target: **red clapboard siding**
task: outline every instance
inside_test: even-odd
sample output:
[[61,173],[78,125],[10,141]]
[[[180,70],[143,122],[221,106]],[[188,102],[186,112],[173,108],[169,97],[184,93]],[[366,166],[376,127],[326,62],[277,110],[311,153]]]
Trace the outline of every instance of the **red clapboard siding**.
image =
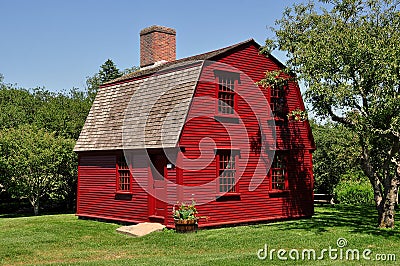
[[[116,152],[103,155],[99,155],[95,152],[91,153],[80,154],[78,174],[78,197],[77,214],[78,216],[98,218],[131,222],[141,222],[147,220],[147,203],[148,199],[147,195],[143,189],[139,187],[137,183],[133,182],[132,196],[126,195],[119,197],[116,193],[116,157],[121,154]],[[137,173],[141,169],[136,169]]]
[[[278,150],[291,150],[287,167],[288,173],[289,192],[278,194],[270,193],[269,180],[266,176],[267,169],[256,174],[258,178],[264,179],[257,189],[249,192],[249,186],[260,158],[259,154],[248,150],[247,143],[239,141],[235,143],[235,148],[248,152],[241,157],[248,157],[248,161],[242,163],[239,158],[238,168],[246,168],[238,183],[240,198],[223,201],[214,201],[198,206],[199,213],[210,217],[209,222],[201,222],[200,226],[206,226],[278,219],[293,217],[311,216],[313,212],[312,193],[312,176],[311,153],[313,146],[307,122],[291,123],[285,127],[275,127],[277,147]],[[194,100],[191,107],[188,121],[185,125],[180,141],[180,145],[186,148],[185,157],[194,159],[200,157],[199,144],[204,137],[212,138],[217,147],[229,147],[231,144],[226,130],[222,124],[209,117],[202,117],[197,114],[208,114],[212,106],[199,104]],[[245,49],[239,50],[222,58],[217,62],[229,65],[227,70],[230,71],[234,68],[250,77],[252,84],[245,84],[251,82],[244,80],[238,87],[239,92],[243,86],[250,86],[264,77],[265,70],[275,70],[279,68],[273,61],[258,54],[256,46],[250,46]],[[196,171],[184,171],[184,185],[201,185],[216,179],[216,168],[215,159],[205,158],[213,161],[203,169]],[[246,103],[245,99],[239,98],[237,111],[250,137],[256,136],[259,130],[258,122],[249,105],[256,106],[257,102]],[[215,79],[211,70],[204,69],[195,93],[195,97],[211,97],[215,96],[216,85],[206,81]],[[286,100],[289,110],[304,107],[298,86],[294,82],[290,82]],[[239,126],[229,125],[229,132],[235,134],[235,130],[240,133]],[[203,196],[200,191],[194,195],[187,195],[189,199]],[[268,97],[268,89],[262,89],[264,96]],[[260,105],[259,108],[265,108],[267,113],[267,108]],[[252,97],[248,93],[245,97]],[[217,188],[214,193],[217,195]]]

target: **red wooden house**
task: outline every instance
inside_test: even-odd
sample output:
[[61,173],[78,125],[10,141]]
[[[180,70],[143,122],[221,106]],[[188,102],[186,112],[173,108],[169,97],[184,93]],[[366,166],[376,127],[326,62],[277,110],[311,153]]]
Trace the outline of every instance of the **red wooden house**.
[[75,148],[79,156],[77,216],[131,222],[157,221],[173,228],[172,207],[178,202],[196,200],[199,213],[211,219],[200,222],[200,227],[253,222],[311,216],[313,212],[313,190],[312,153],[315,147],[308,121],[293,122],[286,115],[293,110],[305,108],[297,82],[289,81],[280,87],[264,88],[255,84],[264,77],[266,70],[279,70],[284,66],[272,56],[259,55],[259,45],[252,39],[221,49],[182,59],[175,60],[175,30],[166,27],[152,26],[141,31],[141,69],[137,71],[102,85],[97,95]]

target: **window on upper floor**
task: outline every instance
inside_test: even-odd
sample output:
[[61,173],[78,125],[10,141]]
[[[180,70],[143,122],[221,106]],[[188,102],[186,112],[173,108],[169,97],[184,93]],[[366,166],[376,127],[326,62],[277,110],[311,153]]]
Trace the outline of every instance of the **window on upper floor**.
[[287,156],[281,151],[276,151],[270,170],[270,186],[271,190],[286,190],[288,186],[287,171]]
[[286,83],[280,86],[274,86],[270,88],[270,107],[272,112],[276,118],[285,118],[285,116],[287,112],[285,102],[285,89],[287,88],[287,84]]
[[219,114],[234,114],[236,107],[237,101],[237,97],[236,93],[240,75],[237,73],[223,71],[215,70],[214,72],[217,80],[218,88],[217,90],[218,106],[217,106]]
[[131,192],[132,186],[132,178],[130,168],[128,164],[126,163],[125,156],[121,155],[118,159],[117,166],[117,192]]

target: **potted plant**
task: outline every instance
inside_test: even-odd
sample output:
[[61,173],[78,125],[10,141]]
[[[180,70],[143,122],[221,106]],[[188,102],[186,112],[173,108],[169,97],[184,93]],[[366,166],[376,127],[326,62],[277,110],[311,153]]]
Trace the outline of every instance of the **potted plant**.
[[175,222],[175,226],[176,232],[184,233],[187,232],[193,232],[197,230],[198,224],[198,220],[202,218],[206,218],[207,220],[207,217],[201,217],[197,216],[198,214],[197,210],[195,206],[195,201],[191,201],[193,202],[190,204],[186,204],[183,202],[173,207],[173,217]]
[[290,111],[287,115],[287,116],[290,122],[291,121],[298,122],[302,122],[308,120],[308,116],[307,112],[300,109],[301,108],[297,108],[294,110]]

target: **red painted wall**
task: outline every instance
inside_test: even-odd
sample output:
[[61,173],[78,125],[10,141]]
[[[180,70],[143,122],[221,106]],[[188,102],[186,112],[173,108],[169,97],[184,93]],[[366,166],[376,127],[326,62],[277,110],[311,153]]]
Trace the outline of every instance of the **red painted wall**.
[[[78,179],[78,191],[77,214],[79,216],[115,220],[133,222],[142,222],[147,221],[148,213],[148,197],[146,192],[139,186],[137,182],[133,182],[132,194],[120,194],[116,193],[116,169],[117,157],[122,153],[119,151],[111,152],[91,152],[79,154]],[[144,172],[147,176],[147,165],[143,166],[138,166],[135,170],[136,173]]]
[[[209,222],[201,222],[200,226],[247,222],[305,216],[311,216],[313,212],[312,189],[312,166],[311,151],[314,147],[310,133],[308,122],[289,123],[286,127],[275,126],[276,134],[277,150],[290,150],[289,161],[287,168],[289,176],[289,191],[284,193],[273,193],[270,189],[270,181],[267,175],[268,165],[259,165],[260,158],[268,160],[268,156],[249,149],[245,141],[237,141],[233,148],[241,150],[241,157],[249,158],[247,163],[239,157],[238,162],[238,169],[246,169],[238,184],[239,195],[229,198],[220,198],[225,201],[214,201],[198,206],[199,213],[210,217]],[[214,79],[214,68],[220,69],[225,67],[229,71],[241,71],[241,83],[238,87],[238,91],[243,90],[263,78],[265,71],[279,69],[278,65],[271,60],[259,55],[256,47],[250,46],[245,49],[237,51],[217,61],[230,66],[212,65],[204,68],[194,97],[215,97],[216,85],[206,81]],[[210,116],[210,106],[201,102],[194,100],[189,115],[189,120],[185,125],[179,144],[187,149],[183,155],[189,159],[195,159],[201,156],[199,149],[199,142],[204,138],[212,138],[214,143],[210,142],[207,148],[212,149],[214,145],[218,147],[230,147],[231,145],[224,126],[229,128],[229,132],[240,131],[240,126],[229,122],[221,124]],[[237,106],[238,115],[242,120],[250,138],[256,138],[259,130],[258,122],[250,107],[259,104],[258,108],[267,110],[261,101],[248,103],[243,99],[251,95],[244,95],[239,100]],[[203,169],[196,171],[183,171],[185,185],[206,184],[216,179],[216,162],[214,158],[211,163]],[[287,103],[290,110],[304,107],[298,86],[294,82],[290,82],[287,94]],[[255,191],[249,191],[249,186],[254,176],[264,179]],[[192,198],[201,200],[210,197],[199,190],[195,195],[185,195],[188,202]],[[263,95],[269,100],[269,91],[262,88]],[[214,188],[214,197],[218,196],[217,188]],[[250,81],[245,79],[245,74],[252,79]],[[212,189],[206,189],[204,193],[209,193]],[[265,133],[269,135],[268,129],[264,129]],[[257,164],[259,170],[254,174]],[[211,158],[203,158],[204,162]],[[205,113],[205,117],[198,116]],[[247,89],[247,94],[252,93]],[[203,149],[208,145],[203,144]]]
[[[201,221],[200,226],[209,226],[279,219],[293,217],[311,216],[313,212],[312,187],[313,182],[312,171],[312,156],[311,152],[314,148],[308,122],[290,123],[286,128],[275,127],[277,139],[277,150],[285,150],[290,148],[288,169],[289,175],[289,191],[284,193],[271,193],[267,167],[259,162],[272,159],[254,149],[250,149],[245,137],[232,144],[227,136],[228,131],[234,134],[241,134],[244,127],[251,139],[257,139],[260,129],[257,118],[251,113],[250,106],[267,110],[262,101],[252,100],[250,104],[240,97],[237,106],[237,111],[243,122],[238,124],[227,122],[222,124],[214,120],[214,109],[207,105],[207,98],[215,98],[216,86],[213,82],[213,65],[206,65],[203,70],[187,120],[180,139],[179,146],[184,148],[184,152],[179,152],[177,161],[184,169],[178,167],[167,171],[167,178],[174,183],[183,184],[187,189],[177,190],[171,182],[167,187],[169,201],[179,200],[188,202],[192,199],[199,201],[212,200],[206,204],[198,205],[199,214],[211,217],[208,222]],[[116,193],[116,159],[122,151],[111,151],[109,152],[85,152],[79,154],[78,183],[78,201],[77,212],[78,216],[133,222],[149,221],[154,203],[142,186],[147,186],[150,173],[148,162],[144,154],[135,155],[133,161],[133,173],[134,177],[132,195],[121,195]],[[226,69],[237,68],[252,79],[248,80],[242,77],[238,89],[254,87],[254,83],[263,78],[265,71],[279,68],[275,62],[259,54],[255,46],[251,45],[218,59],[219,63],[227,64]],[[218,195],[216,183],[217,168],[214,149],[232,147],[241,151],[237,158],[238,168],[244,172],[238,183],[238,194],[231,198],[220,198],[224,201],[215,201]],[[298,86],[290,81],[287,100],[290,111],[298,107],[304,108]],[[168,204],[164,224],[173,227],[173,220],[171,214],[173,204]],[[254,192],[248,190],[253,180],[255,175],[261,183]],[[273,139],[269,137],[271,129],[265,127],[261,129],[267,136],[266,141],[272,144]],[[188,162],[190,167],[201,166],[201,170],[187,170]],[[269,91],[262,89],[264,96],[269,100]],[[205,152],[201,155],[199,146]],[[248,163],[243,159],[248,157]],[[204,101],[197,101],[203,97]]]

